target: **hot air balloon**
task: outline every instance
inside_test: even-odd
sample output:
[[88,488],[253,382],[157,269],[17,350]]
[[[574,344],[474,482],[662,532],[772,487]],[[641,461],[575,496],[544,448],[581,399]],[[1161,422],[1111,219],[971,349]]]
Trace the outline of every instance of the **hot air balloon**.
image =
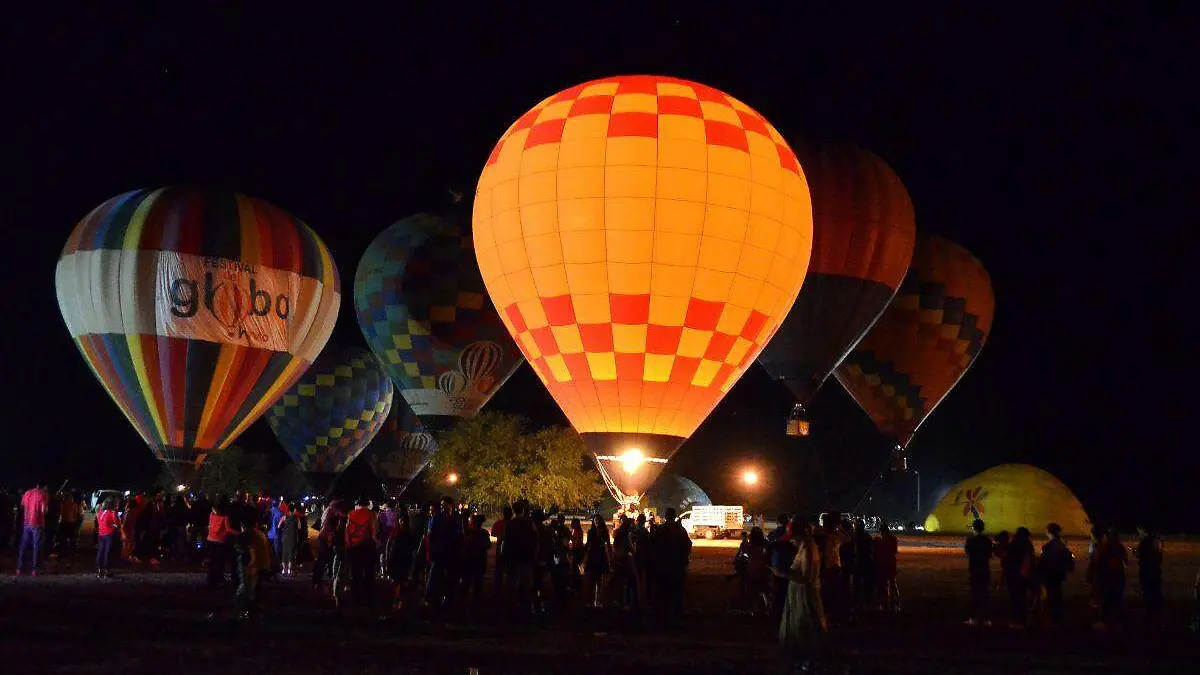
[[510,126],[485,162],[474,204],[475,247],[488,292],[532,367],[588,446],[615,500],[631,507],[758,354],[790,308],[806,274],[812,243],[812,215],[807,185],[798,161],[780,134],[763,117],[742,102],[705,85],[659,76],[620,76],[577,85],[545,99]]
[[398,498],[430,461],[437,450],[436,440],[407,405],[401,400],[396,400],[382,430],[366,450],[366,457],[376,475],[382,479],[385,493]]
[[902,182],[880,158],[855,146],[803,142],[795,148],[812,193],[814,229],[813,249],[807,277],[793,307],[778,332],[758,357],[760,363],[772,377],[786,384],[798,401],[792,415],[796,430],[789,435],[808,435],[803,410],[824,382],[885,309],[900,286],[912,258],[916,234],[913,208]]
[[328,340],[340,303],[339,278],[329,251],[317,235],[301,221],[270,204],[235,193],[166,188],[128,192],[104,202],[85,217],[71,235],[56,268],[56,291],[61,315],[88,365],[156,456],[168,464],[182,483],[206,454],[225,448],[303,374]]
[[296,462],[315,490],[325,493],[334,480],[359,454],[381,429],[393,404],[393,385],[370,352],[359,347],[344,346],[325,350],[303,376],[267,412],[267,421],[286,452]]
[[355,276],[354,299],[359,324],[369,344],[410,407],[431,431],[446,428],[455,418],[474,416],[521,363],[521,356],[484,291],[465,217],[419,214],[398,221],[375,238],[362,257]]
[[911,266],[894,300],[861,342],[836,371],[837,378],[883,433],[897,445],[896,462],[903,462],[903,453],[916,431],[969,368],[986,341],[993,321],[995,302],[989,276],[979,261],[961,246],[940,237],[919,237]]

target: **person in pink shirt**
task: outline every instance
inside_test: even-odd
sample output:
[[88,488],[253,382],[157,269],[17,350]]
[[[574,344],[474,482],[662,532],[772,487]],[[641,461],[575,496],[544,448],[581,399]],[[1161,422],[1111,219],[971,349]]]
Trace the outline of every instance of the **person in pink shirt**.
[[120,524],[112,497],[105,500],[98,513],[96,519],[98,538],[96,561],[97,578],[108,578],[110,574],[109,561],[112,548],[119,532]]
[[16,576],[22,575],[24,567],[24,558],[27,548],[31,554],[31,574],[36,577],[39,567],[39,553],[42,543],[42,537],[49,504],[49,494],[44,483],[40,483],[23,495],[21,502],[22,509],[24,516],[24,526],[20,545],[18,550]]

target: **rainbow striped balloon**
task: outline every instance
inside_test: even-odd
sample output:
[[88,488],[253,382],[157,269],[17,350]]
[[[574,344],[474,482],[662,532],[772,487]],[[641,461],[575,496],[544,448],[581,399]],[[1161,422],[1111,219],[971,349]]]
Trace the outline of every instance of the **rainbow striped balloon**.
[[340,304],[340,279],[328,248],[306,224],[268,203],[234,193],[165,188],[122,193],[98,206],[75,227],[56,266],[56,290],[61,316],[87,363],[156,456],[183,475],[210,452],[226,448],[303,374],[328,341]]

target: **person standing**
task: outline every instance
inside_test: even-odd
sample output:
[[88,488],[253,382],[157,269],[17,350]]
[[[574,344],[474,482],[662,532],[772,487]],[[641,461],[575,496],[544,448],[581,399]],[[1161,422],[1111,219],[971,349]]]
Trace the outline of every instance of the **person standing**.
[[594,609],[600,609],[602,605],[600,598],[605,578],[609,571],[612,552],[611,540],[607,524],[601,514],[595,514],[591,528],[587,532],[585,568],[587,583],[587,607]]
[[379,564],[378,568],[383,574],[388,568],[388,558],[391,549],[386,544],[391,538],[396,521],[396,513],[393,500],[389,499],[382,503],[376,516],[378,529],[378,540],[380,544],[378,548]]
[[502,516],[494,522],[491,531],[491,537],[496,540],[494,566],[493,592],[496,597],[502,596],[505,587],[504,578],[507,566],[504,556],[504,534],[508,523],[513,517],[513,509],[509,506],[503,506]]
[[78,501],[73,493],[66,492],[60,502],[59,509],[58,544],[58,555],[60,560],[65,560],[68,567],[73,563],[76,547],[76,539],[82,517],[82,504]]
[[1042,547],[1039,563],[1042,580],[1045,586],[1047,603],[1049,607],[1053,625],[1059,627],[1063,624],[1064,612],[1063,585],[1068,575],[1074,571],[1076,565],[1074,556],[1061,536],[1061,526],[1054,522],[1047,524],[1046,531],[1049,539]]
[[480,515],[475,515],[469,518],[464,537],[462,580],[462,597],[465,603],[478,603],[482,597],[483,591],[483,581],[485,577],[491,541],[488,531],[483,527],[484,517]]
[[1126,572],[1128,564],[1128,552],[1120,538],[1119,532],[1116,527],[1111,527],[1097,551],[1096,562],[1096,577],[1099,594],[1100,608],[1100,621],[1096,628],[1100,629],[1120,627],[1123,621],[1123,598],[1126,582]]
[[797,666],[807,670],[826,658],[828,626],[822,603],[820,564],[821,553],[813,539],[810,524],[797,519],[792,528],[792,535],[797,551],[791,565],[784,572],[772,567],[773,574],[788,581],[788,592],[778,632],[782,660],[786,671],[790,672]]
[[797,546],[790,531],[801,526],[800,517],[796,517],[795,522],[785,522],[786,514],[778,516],[786,531],[772,541],[769,537],[766,546],[771,569],[782,574],[773,574],[772,579],[772,585],[769,606],[772,619],[777,621],[782,619],[782,615],[786,604],[789,590],[789,582],[785,574],[791,567],[797,552]]
[[677,519],[676,510],[672,507],[666,510],[663,524],[656,532],[652,545],[659,576],[661,593],[656,593],[659,607],[659,615],[667,626],[677,625],[683,614],[685,582],[692,544],[686,531]]
[[897,579],[898,565],[898,540],[891,532],[886,523],[880,523],[880,535],[874,538],[875,547],[876,581],[881,598],[883,611],[888,614],[899,614],[901,606]]
[[244,534],[246,559],[241,569],[241,575],[235,598],[235,616],[244,620],[253,619],[259,610],[258,591],[263,577],[270,573],[271,561],[271,545],[265,534],[258,526],[258,512],[256,508],[253,512],[247,510],[242,519],[242,525],[245,529]]
[[31,561],[30,572],[32,576],[37,576],[39,569],[39,557],[41,553],[42,541],[50,499],[45,483],[39,483],[24,493],[20,502],[23,515],[23,529],[17,555],[16,575],[20,576],[23,572],[24,566],[24,558],[27,552],[31,555]]
[[1018,527],[1005,551],[1002,566],[1005,585],[1009,594],[1011,608],[1010,627],[1017,628],[1024,628],[1027,622],[1028,604],[1028,594],[1034,566],[1034,553],[1030,531],[1024,527]]
[[230,522],[227,513],[227,505],[222,503],[216,503],[212,505],[207,527],[206,548],[208,555],[207,582],[210,588],[216,588],[224,582],[224,573],[229,555]]
[[97,578],[105,579],[111,577],[110,564],[111,552],[118,536],[120,524],[112,498],[107,498],[98,510],[96,521],[98,540],[97,550],[95,563]]
[[827,623],[836,624],[844,618],[841,577],[842,573],[842,564],[841,557],[842,545],[847,539],[841,525],[841,513],[832,512],[821,515],[822,532],[817,542],[820,546],[821,582],[822,603]]
[[345,530],[346,557],[350,568],[352,594],[359,605],[369,607],[373,605],[374,597],[375,569],[378,558],[376,546],[376,539],[378,534],[376,517],[369,507],[369,500],[359,498],[353,511],[347,516]]
[[636,614],[640,613],[640,596],[638,586],[638,577],[636,568],[634,543],[632,534],[633,522],[631,518],[627,516],[621,516],[617,529],[613,532],[613,562],[614,574],[621,590],[619,603],[623,608],[630,609]]
[[291,508],[283,501],[272,511],[279,514],[279,518],[275,524],[276,536],[274,543],[274,551],[281,568],[282,575],[286,577],[294,576],[294,566],[296,558],[297,546],[298,518],[296,513],[297,509]]
[[267,537],[271,547],[276,565],[280,565],[282,560],[282,549],[278,531],[281,520],[287,507],[286,503],[282,498],[272,502],[268,514],[268,524]]
[[860,519],[855,521],[853,533],[855,551],[854,556],[853,587],[856,613],[861,614],[870,611],[875,597],[876,573],[875,548],[875,541],[866,530],[864,521]]
[[1136,558],[1138,562],[1138,575],[1148,624],[1156,626],[1161,624],[1164,599],[1162,590],[1163,542],[1152,527],[1144,525],[1138,529],[1141,536],[1136,552]]
[[537,553],[537,529],[528,517],[528,505],[522,500],[513,504],[513,516],[506,525],[504,532],[504,549],[503,558],[509,569],[506,572],[511,599],[515,602],[516,609],[521,613],[527,613],[532,609],[533,603],[532,591],[533,585],[533,574]]
[[453,599],[456,565],[461,552],[464,532],[461,518],[455,507],[455,500],[447,496],[442,498],[439,511],[429,520],[427,531],[428,550],[430,566],[426,587],[425,602],[428,607],[439,609],[449,604]]
[[991,580],[991,561],[994,549],[993,541],[983,533],[985,526],[984,520],[976,519],[971,526],[975,534],[966,540],[964,550],[968,558],[968,577],[971,596],[971,615],[967,622],[968,625],[989,625],[988,610]]
[[388,557],[388,567],[387,572],[393,588],[393,597],[392,608],[396,610],[402,609],[408,580],[411,574],[415,552],[417,548],[418,536],[411,524],[409,513],[400,505],[397,509],[396,523],[387,546],[390,550]]

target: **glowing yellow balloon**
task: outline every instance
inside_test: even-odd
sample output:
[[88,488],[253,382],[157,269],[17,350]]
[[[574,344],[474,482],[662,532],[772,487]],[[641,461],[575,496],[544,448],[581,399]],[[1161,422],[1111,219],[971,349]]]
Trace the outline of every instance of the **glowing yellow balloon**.
[[[613,492],[639,496],[752,362],[791,307],[805,277],[812,246],[812,214],[808,186],[796,157],[775,128],[747,105],[709,86],[658,76],[625,76],[584,83],[549,97],[516,121],[500,139],[481,174],[474,207],[474,243],[484,282],[497,309],[535,371],[596,456]],[[642,457],[633,471],[605,471],[606,462],[622,465],[633,447]]]

